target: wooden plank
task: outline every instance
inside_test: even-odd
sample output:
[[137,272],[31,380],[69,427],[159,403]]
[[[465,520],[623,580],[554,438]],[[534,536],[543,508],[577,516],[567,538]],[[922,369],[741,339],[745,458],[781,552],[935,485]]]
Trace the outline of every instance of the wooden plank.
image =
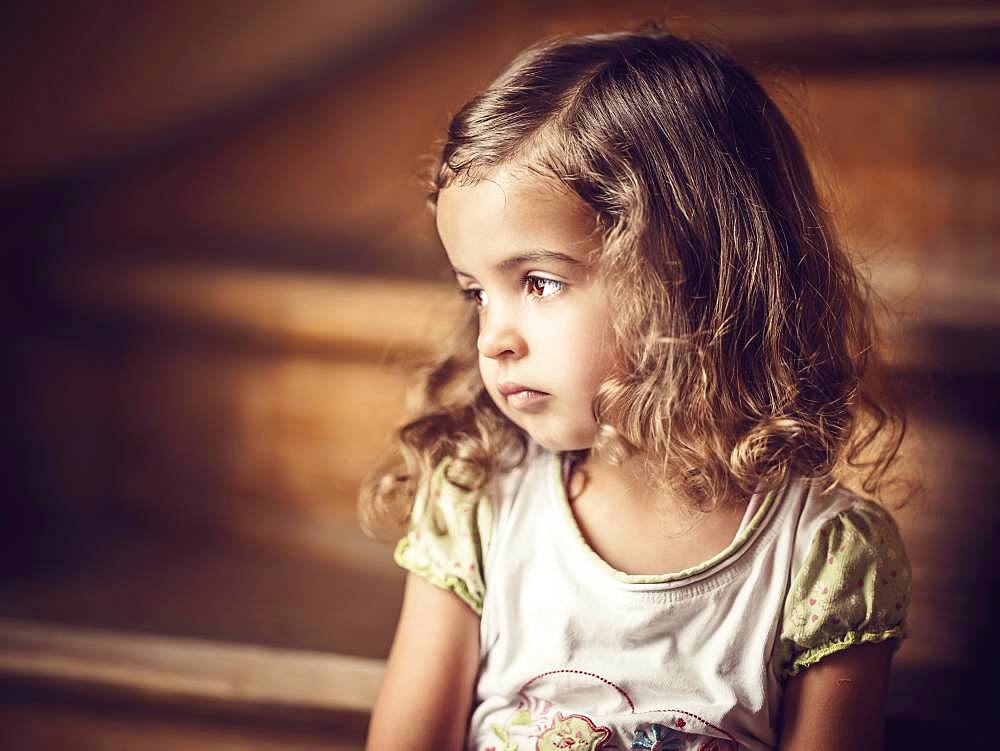
[[204,640],[63,627],[0,617],[0,675],[5,680],[16,678],[40,680],[53,684],[98,687],[175,701],[208,700],[225,705],[300,709],[332,713],[371,712],[385,665],[379,660],[313,652],[221,643]]
[[884,11],[865,9],[854,11],[808,11],[792,14],[719,16],[715,22],[722,40],[729,44],[736,55],[751,62],[793,64],[802,67],[840,69],[887,65],[905,66],[983,61],[993,62],[1000,51],[1000,11],[996,8],[942,8],[920,9],[908,8]]
[[[425,355],[455,327],[464,308],[451,284],[393,278],[295,272],[164,262],[104,262],[82,268],[65,268],[49,281],[56,298],[76,311],[125,319],[146,319],[151,325],[181,324],[236,333],[250,338],[295,348],[328,350],[339,358],[353,352],[369,360],[383,360],[391,354],[403,358]],[[943,331],[968,330],[990,334],[1000,329],[1000,280],[926,268],[905,262],[884,262],[872,268],[872,284],[889,304],[893,316],[885,321],[890,360],[899,368],[933,369],[941,364],[932,339]],[[978,370],[995,368],[998,364],[988,351],[957,351],[949,366],[955,369]]]
[[4,44],[0,56],[4,69],[30,71],[29,83],[10,88],[4,110],[19,115],[9,118],[0,145],[0,174],[6,182],[31,180],[121,153],[147,149],[196,129],[229,124],[237,116],[250,117],[288,91],[294,92],[312,77],[351,66],[358,57],[423,25],[439,11],[439,0],[369,0],[362,5],[293,1],[276,3],[223,3],[213,8],[192,0],[177,0],[152,6],[59,7],[61,23],[52,23],[53,3],[22,3],[5,7],[4,30],[9,39],[32,39],[32,44]]
[[6,691],[0,690],[0,748],[39,751],[203,751],[333,751],[363,751],[365,732],[352,728],[322,726],[316,729],[303,722],[277,723],[245,718],[204,717],[187,712],[163,711],[116,702],[81,701],[77,696],[67,702],[57,697],[5,697]]
[[65,303],[82,310],[136,319],[149,318],[154,322],[190,324],[241,333],[254,339],[277,340],[304,348],[323,346],[338,350],[353,349],[381,355],[391,350],[404,355],[422,353],[450,329],[463,304],[452,286],[418,281],[178,263],[88,263],[86,268],[63,268],[50,279],[51,291]]

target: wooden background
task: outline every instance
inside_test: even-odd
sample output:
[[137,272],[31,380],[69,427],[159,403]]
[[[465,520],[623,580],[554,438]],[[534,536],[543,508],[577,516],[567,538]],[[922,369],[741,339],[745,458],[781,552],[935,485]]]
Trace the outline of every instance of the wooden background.
[[[7,84],[0,136],[0,206],[6,231],[3,309],[8,367],[0,597],[1,742],[19,748],[357,748],[398,613],[402,574],[391,563],[391,545],[363,538],[353,517],[357,485],[400,415],[412,363],[447,327],[457,303],[417,176],[453,112],[523,46],[550,32],[614,30],[653,17],[726,44],[761,77],[801,134],[845,239],[894,312],[884,320],[894,377],[911,409],[904,468],[924,489],[898,516],[914,569],[911,635],[896,658],[890,697],[890,748],[921,748],[986,732],[998,659],[992,647],[1000,590],[997,375],[1000,371],[1000,10],[992,3],[646,2],[361,2],[177,1],[145,4],[16,2],[0,11],[0,66]],[[261,695],[245,694],[247,664],[253,664]],[[296,675],[294,685],[267,676]]]

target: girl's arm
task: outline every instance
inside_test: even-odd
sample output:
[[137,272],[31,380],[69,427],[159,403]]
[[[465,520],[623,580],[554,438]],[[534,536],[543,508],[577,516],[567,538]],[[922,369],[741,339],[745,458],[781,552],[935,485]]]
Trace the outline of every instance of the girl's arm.
[[782,708],[780,751],[879,751],[883,749],[885,705],[893,642],[887,641],[858,645],[828,656],[789,679],[786,685]]
[[397,748],[458,751],[463,748],[479,663],[479,617],[455,595],[432,584],[410,572],[407,577],[402,610],[381,687],[372,714],[366,747],[367,751],[389,751]]

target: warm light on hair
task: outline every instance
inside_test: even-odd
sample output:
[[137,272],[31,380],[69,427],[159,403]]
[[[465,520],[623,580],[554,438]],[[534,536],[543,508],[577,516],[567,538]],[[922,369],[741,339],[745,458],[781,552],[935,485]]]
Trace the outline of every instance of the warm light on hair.
[[[600,386],[593,407],[600,428],[594,450],[614,462],[638,455],[665,487],[703,510],[777,483],[789,470],[831,482],[859,473],[863,491],[878,497],[906,427],[901,409],[874,389],[875,337],[872,293],[833,234],[832,223],[819,198],[798,138],[776,105],[750,73],[713,45],[681,39],[653,24],[635,32],[556,37],[524,50],[486,90],[474,97],[454,117],[431,179],[429,203],[433,211],[438,193],[457,181],[476,182],[501,167],[522,167],[558,180],[593,209],[603,241],[595,262],[612,299],[619,372]],[[415,417],[400,428],[393,448],[363,484],[360,500],[362,525],[368,532],[405,521],[416,489],[442,457],[455,456],[482,482],[522,459],[528,436],[503,416],[481,384],[477,361],[478,317],[473,313],[425,373],[422,400]]]

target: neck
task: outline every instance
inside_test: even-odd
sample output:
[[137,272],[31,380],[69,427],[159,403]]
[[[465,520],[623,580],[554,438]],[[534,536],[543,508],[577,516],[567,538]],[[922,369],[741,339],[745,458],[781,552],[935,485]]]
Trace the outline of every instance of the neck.
[[618,508],[628,508],[636,513],[648,514],[663,526],[689,532],[692,524],[699,525],[708,514],[697,510],[678,494],[665,487],[661,477],[657,476],[655,464],[642,455],[633,456],[619,465],[615,465],[591,452],[577,467],[571,476],[569,485],[571,496],[575,497],[583,489]]

